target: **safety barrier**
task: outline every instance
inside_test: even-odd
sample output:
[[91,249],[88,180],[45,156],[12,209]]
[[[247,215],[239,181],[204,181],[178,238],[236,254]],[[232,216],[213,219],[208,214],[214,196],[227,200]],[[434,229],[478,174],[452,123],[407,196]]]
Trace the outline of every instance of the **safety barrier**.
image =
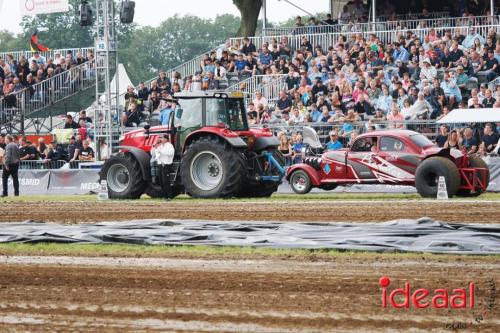
[[400,30],[412,30],[421,28],[454,27],[493,25],[498,25],[500,21],[500,16],[477,16],[473,17],[442,17],[427,19],[422,19],[400,20],[401,19],[383,21],[358,23],[351,23],[332,25],[311,25],[299,27],[273,27],[263,29],[262,36],[269,36],[292,35],[306,35],[324,33],[370,32]]
[[[68,162],[64,160],[57,160],[53,161],[49,160],[24,160],[19,162],[19,170],[49,170],[66,169],[64,170],[73,169],[93,169],[97,168],[99,169],[103,162],[81,161],[76,161]],[[3,164],[0,164],[0,170],[4,169],[3,168]]]
[[[0,129],[6,129],[7,132],[24,132],[24,120],[31,114],[79,93],[95,85],[95,75],[96,61],[94,59],[77,66],[76,66],[43,81],[5,96],[0,101]],[[20,127],[4,128],[10,125],[15,127],[16,124]]]
[[[292,50],[298,50],[301,46],[302,38],[306,37],[313,46],[321,46],[325,51],[328,47],[336,45],[341,35],[349,40],[359,35],[367,39],[372,35],[376,35],[379,40],[384,43],[391,43],[397,41],[401,35],[406,37],[406,29],[394,29],[392,30],[379,31],[351,32],[321,33],[314,34],[262,36],[263,37],[251,37],[250,39],[259,49],[264,42],[272,44],[273,40],[281,41],[282,38],[286,37]],[[448,30],[460,31],[462,34],[467,35],[470,28],[474,28],[474,31],[485,37],[491,29],[497,33],[500,32],[500,25],[491,24],[485,25],[464,26],[449,28],[451,27],[437,27],[413,29],[412,32],[422,40],[432,30],[441,35],[442,35]],[[241,44],[241,38],[230,38],[231,45],[237,45]]]
[[[95,47],[86,47],[84,48],[71,48],[57,49],[51,50],[44,52],[40,52],[40,55],[48,60],[50,58],[55,59],[55,54],[59,52],[61,55],[61,57],[65,57],[68,52],[72,52],[74,59],[79,52],[84,58],[90,52],[95,54]],[[29,61],[34,55],[35,51],[29,51],[18,51],[4,52],[0,52],[0,59],[7,61],[7,56],[12,55],[14,60],[19,62],[23,57]]]

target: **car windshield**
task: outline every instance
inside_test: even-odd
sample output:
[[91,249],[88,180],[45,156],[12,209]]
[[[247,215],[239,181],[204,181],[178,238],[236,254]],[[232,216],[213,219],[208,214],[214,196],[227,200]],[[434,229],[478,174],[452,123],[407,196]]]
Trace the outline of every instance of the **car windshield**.
[[224,98],[211,98],[206,100],[206,105],[207,115],[206,122],[207,126],[225,127],[227,125],[232,131],[241,131],[248,130],[248,126],[246,116],[242,99]]
[[410,138],[417,146],[422,147],[430,146],[434,145],[432,141],[431,141],[425,136],[421,134],[416,134],[414,135],[410,135]]

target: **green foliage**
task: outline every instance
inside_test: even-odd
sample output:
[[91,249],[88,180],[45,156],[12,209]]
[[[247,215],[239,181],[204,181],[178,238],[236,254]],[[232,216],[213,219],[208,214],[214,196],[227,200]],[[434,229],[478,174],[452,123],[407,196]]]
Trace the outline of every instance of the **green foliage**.
[[135,31],[128,45],[121,45],[120,62],[124,63],[132,81],[136,83],[150,78],[157,74],[160,69],[171,69],[185,62],[202,53],[207,51],[224,42],[227,38],[235,35],[239,25],[239,18],[228,14],[217,16],[214,20],[204,19],[194,16],[174,16],[161,23],[159,27],[143,27]]

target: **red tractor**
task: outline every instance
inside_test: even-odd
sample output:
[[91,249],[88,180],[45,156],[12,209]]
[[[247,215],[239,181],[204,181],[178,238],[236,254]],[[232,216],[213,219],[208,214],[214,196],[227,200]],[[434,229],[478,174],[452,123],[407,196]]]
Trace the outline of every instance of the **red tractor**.
[[106,161],[100,172],[101,179],[107,180],[109,197],[119,199],[137,199],[144,193],[154,197],[161,197],[161,190],[151,158],[150,152],[161,136],[169,134],[176,151],[171,179],[175,194],[185,193],[196,198],[261,197],[267,197],[276,191],[285,173],[283,157],[277,148],[280,141],[267,129],[249,129],[242,92],[222,92],[210,91],[208,92],[192,92],[175,94],[173,100],[179,105],[178,109],[170,114],[169,125],[152,127],[147,126],[127,133],[120,139],[119,152]]
[[471,196],[478,195],[485,191],[489,182],[489,170],[485,162],[480,157],[470,156],[456,149],[449,150],[438,147],[423,135],[409,130],[390,130],[366,133],[358,136],[349,148],[333,151],[328,151],[319,156],[304,158],[303,163],[294,165],[287,170],[286,177],[295,193],[303,194],[307,193],[314,187],[326,190],[332,190],[340,185],[367,184],[414,185],[422,197],[436,197],[438,190],[438,181],[440,176],[444,175],[448,196]]

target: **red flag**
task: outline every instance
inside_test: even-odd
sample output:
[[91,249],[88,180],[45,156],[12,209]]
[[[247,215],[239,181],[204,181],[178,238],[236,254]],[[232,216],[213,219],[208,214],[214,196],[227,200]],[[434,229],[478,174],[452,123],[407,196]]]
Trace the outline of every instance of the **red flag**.
[[32,51],[36,51],[45,52],[50,50],[49,48],[38,42],[37,30],[31,36],[30,43],[31,49]]

